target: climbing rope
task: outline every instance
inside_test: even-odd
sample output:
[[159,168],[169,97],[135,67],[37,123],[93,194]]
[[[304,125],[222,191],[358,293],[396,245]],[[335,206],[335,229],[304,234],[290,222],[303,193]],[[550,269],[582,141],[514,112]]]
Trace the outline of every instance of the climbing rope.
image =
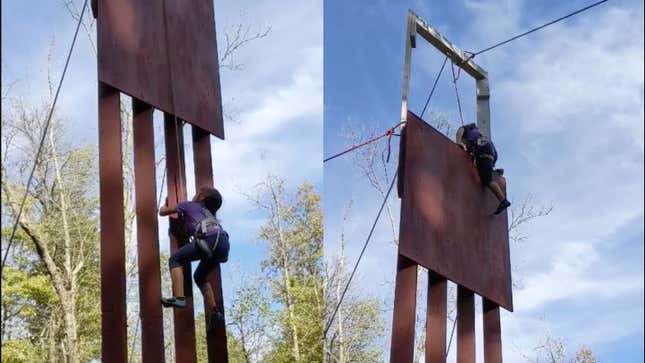
[[451,333],[447,349],[446,348],[445,358],[447,359],[448,356],[451,348],[451,344],[453,340],[454,333],[457,320],[457,316],[453,322],[453,325],[451,331]]
[[501,41],[479,51],[475,52],[468,52],[470,55],[466,61],[471,59],[478,55],[489,51],[503,45],[525,36],[554,24],[585,11],[609,1],[610,0],[601,0],[568,14],[549,22],[529,30],[505,40]]
[[177,156],[178,169],[175,178],[176,181],[174,186],[175,190],[175,195],[178,202],[180,199],[180,190],[186,190],[186,187],[184,177],[185,170],[183,164],[184,155],[183,152],[183,145],[181,145],[179,137],[180,133],[184,134],[183,133],[183,127],[184,123],[180,118],[175,117],[175,144]]
[[454,66],[456,65],[452,61],[451,66],[453,79],[453,83],[456,97],[459,114],[461,124],[463,127],[464,123],[462,111],[459,94],[458,90],[457,81],[459,76],[459,72],[458,71],[456,75],[455,72]]
[[422,119],[427,107],[429,104],[431,97],[432,97],[438,82],[447,62],[448,58],[448,56],[447,55],[444,59],[443,63],[435,79],[432,87],[427,98],[421,113],[420,118]]
[[159,194],[157,206],[160,206],[163,193],[164,184],[165,182],[165,178],[167,171],[167,165],[164,169],[162,176],[162,183],[159,192]]
[[24,194],[15,220],[12,229],[0,270],[0,275],[1,275],[7,260],[23,210],[29,192],[29,188],[33,179],[34,174],[39,161],[40,156],[53,114],[59,95],[69,64],[73,50],[75,46],[78,34],[84,15],[87,5],[87,0],[85,0],[81,11],[73,38],[60,79],[53,101],[46,120],[44,129],[40,139],[38,148],[34,159],[34,163],[26,184]]
[[357,145],[355,145],[343,151],[329,157],[323,160],[323,162],[326,162],[343,155],[354,150],[374,142],[384,137],[388,137],[388,160],[389,162],[390,147],[390,143],[391,137],[396,135],[394,131],[404,123],[401,122],[386,130],[386,132]]
[[353,278],[360,262],[369,243],[381,214],[385,206],[398,175],[398,169],[392,179],[391,183],[371,228],[367,238],[352,271],[338,302],[325,328],[324,333],[323,340],[327,335],[327,333],[332,324],[338,310],[341,304]]

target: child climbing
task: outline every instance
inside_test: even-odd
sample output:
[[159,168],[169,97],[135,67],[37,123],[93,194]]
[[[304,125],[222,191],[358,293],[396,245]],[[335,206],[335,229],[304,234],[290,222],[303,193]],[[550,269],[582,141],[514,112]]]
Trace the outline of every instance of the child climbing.
[[456,133],[456,143],[473,156],[480,178],[481,183],[489,188],[498,199],[500,203],[494,214],[499,214],[512,204],[506,198],[502,190],[497,181],[493,180],[492,175],[494,166],[497,160],[497,152],[492,142],[485,137],[474,123],[472,123],[459,128]]
[[166,205],[160,208],[159,216],[171,216],[171,226],[177,226],[176,230],[171,227],[171,233],[177,234],[181,233],[189,237],[189,242],[172,254],[169,259],[169,265],[172,283],[173,297],[162,298],[163,307],[185,308],[186,304],[184,292],[184,276],[182,266],[192,261],[201,260],[194,274],[194,279],[205,299],[207,322],[207,330],[211,331],[216,322],[222,320],[223,316],[216,304],[212,287],[207,280],[208,274],[220,263],[227,262],[229,250],[229,238],[227,232],[223,230],[215,216],[222,204],[222,197],[218,190],[211,188],[203,188],[195,196],[192,201],[179,202],[174,209]]

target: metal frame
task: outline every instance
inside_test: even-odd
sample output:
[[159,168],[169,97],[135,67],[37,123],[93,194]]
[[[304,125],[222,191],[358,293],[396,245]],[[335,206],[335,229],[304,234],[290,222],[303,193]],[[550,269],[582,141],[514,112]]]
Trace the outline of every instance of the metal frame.
[[416,34],[420,35],[438,50],[450,58],[453,63],[459,67],[476,80],[477,100],[477,125],[485,136],[491,139],[490,114],[490,107],[489,102],[490,94],[488,78],[487,72],[478,65],[462,50],[450,42],[424,20],[409,9],[408,14],[406,44],[403,75],[402,103],[401,112],[401,121],[405,122],[407,117],[410,71],[412,53],[412,49],[416,47]]
[[[477,125],[485,136],[491,139],[490,112],[489,98],[490,93],[487,73],[460,49],[451,43],[411,10],[408,12],[402,94],[401,121],[405,123],[408,117],[408,98],[412,49],[416,47],[416,35],[420,34],[423,38],[445,55],[456,65],[476,80]],[[412,362],[414,358],[415,317],[416,311],[417,263],[399,252],[397,265],[390,360],[392,362]],[[447,302],[446,289],[447,279],[429,270],[426,321],[426,338],[425,361],[431,363],[446,362],[446,306]],[[463,286],[458,286],[457,309],[457,362],[475,362],[475,314],[474,293]],[[484,362],[489,363],[502,363],[500,315],[500,306],[483,297]],[[400,178],[404,179],[405,148],[402,148],[399,157]],[[403,182],[399,180],[399,194],[401,197]]]

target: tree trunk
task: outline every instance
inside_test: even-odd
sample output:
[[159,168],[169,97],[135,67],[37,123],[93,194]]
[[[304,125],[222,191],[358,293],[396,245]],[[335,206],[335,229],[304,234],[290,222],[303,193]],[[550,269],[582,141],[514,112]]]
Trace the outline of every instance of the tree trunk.
[[287,307],[289,314],[289,321],[291,326],[293,343],[293,355],[296,362],[300,361],[300,354],[298,333],[295,321],[295,315],[290,286],[290,281],[291,279],[288,259],[285,253],[286,247],[286,243],[282,229],[281,222],[282,215],[280,197],[275,192],[273,185],[271,188],[272,194],[276,208],[276,225],[278,232],[282,261],[283,276]]
[[66,361],[69,363],[75,363],[79,362],[78,349],[78,342],[77,335],[78,331],[75,308],[75,299],[71,296],[67,296],[64,303],[62,303],[64,317],[65,339],[67,350],[67,357]]
[[65,337],[68,357],[67,362],[74,363],[78,362],[78,346],[77,342],[78,330],[76,316],[76,303],[77,273],[82,266],[82,259],[75,266],[72,260],[73,251],[69,225],[67,214],[67,205],[64,192],[64,188],[59,165],[58,158],[53,137],[53,131],[50,129],[50,140],[52,151],[52,156],[55,172],[55,176],[59,190],[60,205],[62,224],[64,235],[64,272],[67,282],[64,293],[61,294],[60,299],[64,315]]

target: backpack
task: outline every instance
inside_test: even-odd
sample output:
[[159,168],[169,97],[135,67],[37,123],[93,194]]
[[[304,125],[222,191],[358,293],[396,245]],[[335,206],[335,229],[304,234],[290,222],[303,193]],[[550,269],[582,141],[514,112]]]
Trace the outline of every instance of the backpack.
[[[197,223],[194,234],[192,237],[199,249],[202,255],[202,259],[212,260],[215,249],[217,248],[221,233],[226,233],[217,220],[208,209],[204,208],[202,210],[204,218]],[[217,233],[216,241],[211,249],[205,239],[208,236],[214,233]],[[225,260],[218,262],[227,262]]]

